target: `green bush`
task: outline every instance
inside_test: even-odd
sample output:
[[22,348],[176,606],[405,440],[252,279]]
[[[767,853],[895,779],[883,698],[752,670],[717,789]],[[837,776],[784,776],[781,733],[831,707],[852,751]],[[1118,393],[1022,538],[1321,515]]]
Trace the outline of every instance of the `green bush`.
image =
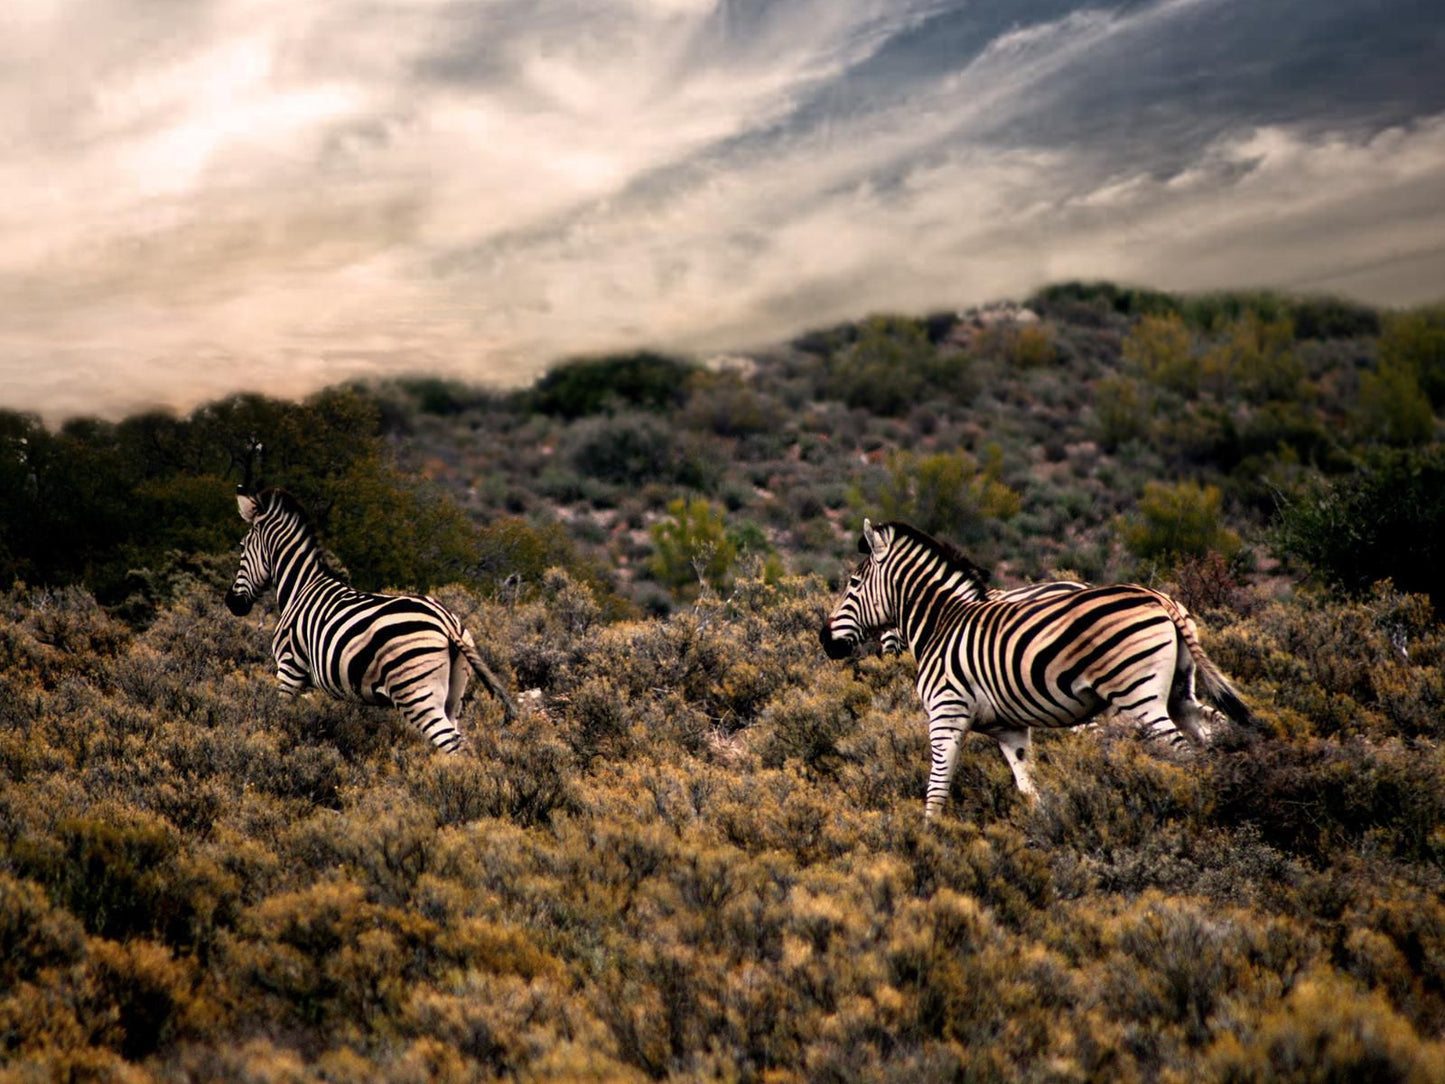
[[531,408],[541,413],[573,419],[616,409],[661,411],[682,406],[695,369],[691,365],[671,357],[645,351],[566,363],[548,371],[531,390]]
[[1213,551],[1232,557],[1241,547],[1240,537],[1220,523],[1221,491],[1215,486],[1201,487],[1197,482],[1183,482],[1173,485],[1151,481],[1146,484],[1137,515],[1123,520],[1121,531],[1126,545],[1140,560],[1172,563],[1184,558],[1200,558]]
[[1394,446],[1409,446],[1422,444],[1430,440],[1435,431],[1435,421],[1430,399],[1422,389],[1415,369],[1403,361],[1382,359],[1377,371],[1361,373],[1359,396],[1352,421],[1361,439]]
[[1144,316],[1125,338],[1122,347],[1123,358],[1149,382],[1187,396],[1197,395],[1200,386],[1201,362],[1194,354],[1193,336],[1177,313],[1161,316]]
[[1434,409],[1445,407],[1445,305],[1421,308],[1393,315],[1386,320],[1379,341],[1380,371],[1412,374]]
[[1131,440],[1141,439],[1148,433],[1153,412],[1147,390],[1134,378],[1122,375],[1113,375],[1100,380],[1095,388],[1095,409],[1099,439],[1105,448],[1112,451]]
[[973,394],[964,357],[942,352],[930,342],[926,328],[919,321],[893,316],[877,316],[866,321],[859,327],[857,340],[831,360],[826,393],[852,407],[887,416],[905,416],[921,399],[943,397],[962,402]]
[[1001,480],[1002,466],[997,446],[991,448],[983,465],[965,451],[921,455],[909,452],[894,452],[888,459],[886,480],[876,487],[861,490],[854,502],[874,507],[882,520],[902,520],[938,536],[974,542],[982,540],[987,522],[1008,519],[1017,514],[1021,506],[1020,495]]
[[654,548],[650,569],[658,580],[676,591],[691,590],[704,583],[719,591],[726,581],[737,555],[737,547],[728,534],[723,517],[704,498],[680,498],[667,504],[669,518],[654,524],[651,530]]
[[1380,451],[1366,455],[1355,472],[1328,481],[1319,477],[1301,486],[1281,507],[1271,540],[1278,551],[1307,565],[1326,582],[1352,592],[1364,592],[1380,580],[1391,579],[1399,589],[1428,594],[1437,607],[1445,605],[1445,552],[1439,525],[1445,521],[1445,448],[1437,444],[1414,450]]

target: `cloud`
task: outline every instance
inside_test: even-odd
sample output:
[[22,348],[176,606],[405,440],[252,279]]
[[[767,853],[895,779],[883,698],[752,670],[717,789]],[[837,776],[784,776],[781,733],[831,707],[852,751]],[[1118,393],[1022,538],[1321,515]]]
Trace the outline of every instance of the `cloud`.
[[[620,0],[583,5],[557,0],[181,0],[137,6],[117,0],[14,0],[0,42],[0,67],[22,75],[0,85],[0,186],[0,403],[59,416],[192,403],[237,389],[296,395],[336,380],[416,368],[515,384],[562,355],[646,344],[687,349],[744,346],[883,307],[912,311],[1022,293],[1052,278],[1113,276],[1173,289],[1263,284],[1345,290],[1380,302],[1417,302],[1437,287],[1445,234],[1434,193],[1445,164],[1445,100],[1432,97],[1430,34],[1400,15],[1363,23],[1365,6],[1336,0],[1288,4],[1285,41],[1255,41],[1259,16],[1239,0],[1181,0],[1083,8],[1056,0],[1015,8],[943,2]],[[1345,71],[1317,66],[1346,33],[1357,64]]]

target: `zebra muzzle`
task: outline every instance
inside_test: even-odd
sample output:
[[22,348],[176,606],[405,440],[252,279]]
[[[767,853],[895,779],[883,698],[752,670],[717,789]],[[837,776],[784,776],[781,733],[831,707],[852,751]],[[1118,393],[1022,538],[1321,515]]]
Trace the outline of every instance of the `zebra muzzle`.
[[254,600],[238,593],[231,589],[225,596],[225,603],[230,612],[237,616],[247,616],[252,609]]
[[819,637],[821,645],[830,659],[839,660],[847,658],[852,654],[854,644],[851,640],[835,637],[829,625],[825,624],[820,630]]

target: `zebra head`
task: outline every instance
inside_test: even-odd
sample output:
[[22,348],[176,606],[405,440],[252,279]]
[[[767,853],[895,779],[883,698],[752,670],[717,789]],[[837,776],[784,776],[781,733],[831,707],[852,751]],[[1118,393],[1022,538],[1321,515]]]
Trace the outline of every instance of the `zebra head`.
[[268,517],[269,503],[264,500],[268,491],[254,497],[238,485],[237,500],[241,518],[251,526],[243,542],[240,565],[235,578],[225,597],[226,606],[236,616],[245,616],[250,612],[256,600],[269,586],[273,577],[270,555],[272,550],[271,539],[272,530],[267,527],[275,517]]
[[831,659],[847,658],[855,646],[881,629],[897,625],[897,616],[885,564],[892,546],[894,530],[892,524],[885,524],[877,531],[866,518],[858,550],[866,555],[850,576],[840,599],[820,631],[820,642]]

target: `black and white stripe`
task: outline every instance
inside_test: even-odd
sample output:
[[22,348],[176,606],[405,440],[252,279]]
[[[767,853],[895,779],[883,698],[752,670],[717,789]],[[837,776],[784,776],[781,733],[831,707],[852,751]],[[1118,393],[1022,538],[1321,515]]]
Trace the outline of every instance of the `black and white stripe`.
[[859,548],[865,554],[819,636],[830,657],[843,658],[872,631],[896,626],[918,661],[917,689],[929,719],[932,760],[926,803],[927,816],[935,816],[946,798],[963,736],[973,729],[995,738],[1022,792],[1035,793],[1028,766],[1032,727],[1075,727],[1111,708],[1147,733],[1176,727],[1202,745],[1206,712],[1195,696],[1195,682],[1234,721],[1251,726],[1251,715],[1230,684],[1202,651],[1192,619],[1174,599],[1135,585],[1121,585],[1046,592],[1030,600],[987,599],[984,586],[986,575],[957,551],[902,523],[886,523],[876,530],[866,522]]
[[[967,579],[959,589],[965,600],[981,598],[992,601],[1028,602],[1083,590],[1091,585],[1076,581],[1060,580],[1043,582],[1010,589],[989,589],[980,596],[978,583]],[[901,655],[908,650],[902,629],[895,624],[877,632],[882,654]]]
[[453,752],[465,743],[455,717],[472,670],[502,704],[508,721],[516,717],[516,708],[478,653],[475,642],[458,617],[431,597],[371,594],[354,590],[327,569],[316,534],[298,501],[281,489],[266,489],[253,496],[239,491],[237,498],[241,517],[251,526],[243,545],[240,566],[225,602],[236,615],[246,615],[259,595],[274,583],[280,614],[272,645],[281,691],[291,697],[313,686],[335,697],[398,707],[411,724],[441,750]]
[[[982,597],[989,601],[1023,603],[1051,599],[1081,591],[1094,586],[1080,581],[1057,580],[1038,583],[1011,589],[989,589]],[[1169,717],[1156,720],[1140,733],[1146,740],[1163,742],[1174,748],[1185,746],[1188,740]],[[1197,632],[1192,617],[1184,605],[1165,593],[1140,587],[1157,598],[1183,628],[1186,635],[1197,641]],[[891,626],[877,633],[882,654],[901,655],[908,651],[903,631],[899,626]],[[1080,724],[1080,729],[1092,731],[1113,717],[1107,709],[1099,716]],[[979,598],[978,587],[970,581],[957,592],[966,600]],[[1219,714],[1207,705],[1200,705],[1208,718]],[[1208,735],[1210,727],[1201,721],[1201,729]]]

